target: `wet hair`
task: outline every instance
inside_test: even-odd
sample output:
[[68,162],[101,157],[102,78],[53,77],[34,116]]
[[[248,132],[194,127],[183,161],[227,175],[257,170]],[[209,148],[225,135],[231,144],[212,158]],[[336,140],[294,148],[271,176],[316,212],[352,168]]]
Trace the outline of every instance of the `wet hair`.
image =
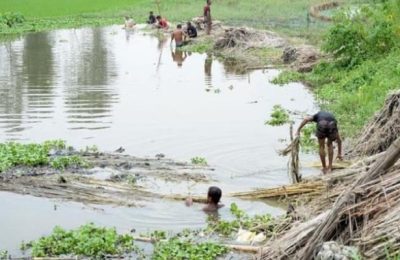
[[210,186],[212,187],[209,187],[207,196],[214,204],[218,204],[221,198],[222,194],[222,192],[220,188],[215,186]]
[[181,23],[180,25],[179,23],[177,26],[178,29],[181,29],[182,27]]
[[162,16],[158,15],[157,14],[156,19],[161,19],[161,17]]

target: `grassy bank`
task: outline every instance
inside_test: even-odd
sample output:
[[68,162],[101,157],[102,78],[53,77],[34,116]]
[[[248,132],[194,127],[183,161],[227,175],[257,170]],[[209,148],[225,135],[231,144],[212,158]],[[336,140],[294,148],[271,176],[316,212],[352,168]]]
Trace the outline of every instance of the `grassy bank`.
[[305,74],[290,72],[284,73],[274,81],[278,83],[285,83],[289,81],[304,81],[313,87],[320,101],[322,108],[335,113],[346,136],[355,137],[368,120],[381,108],[388,93],[392,90],[399,89],[400,75],[400,66],[398,62],[400,58],[399,44],[400,36],[400,7],[395,0],[389,0],[384,3],[380,3],[363,6],[356,15],[344,14],[340,16],[324,38],[323,48],[331,57],[321,62],[311,73]]
[[[131,15],[138,22],[145,22],[149,10],[159,13],[156,1],[140,0],[133,1],[123,0],[116,0],[112,1],[100,0],[93,1],[85,0],[57,0],[56,4],[51,0],[1,0],[0,5],[0,13],[12,12],[21,14],[26,18],[25,22],[9,28],[1,28],[1,34],[19,33],[30,31],[38,31],[59,28],[67,28],[87,25],[91,26],[122,23],[122,16]],[[241,26],[245,25],[260,28],[277,30],[297,35],[303,35],[314,34],[318,28],[324,27],[324,23],[315,23],[307,19],[307,13],[309,6],[319,2],[318,0],[273,0],[269,1],[259,0],[250,1],[232,0],[214,0],[212,8],[213,18],[223,21],[228,24]],[[205,1],[201,0],[160,0],[160,13],[171,21],[177,21],[186,20],[201,15]]]

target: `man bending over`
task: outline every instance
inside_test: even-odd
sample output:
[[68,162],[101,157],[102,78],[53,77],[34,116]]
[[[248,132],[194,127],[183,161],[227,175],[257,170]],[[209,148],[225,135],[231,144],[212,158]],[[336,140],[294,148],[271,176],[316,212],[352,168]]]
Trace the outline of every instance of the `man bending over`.
[[[338,159],[342,161],[342,143],[337,126],[337,122],[335,118],[331,113],[321,111],[316,114],[312,116],[305,118],[298,128],[296,135],[299,136],[302,128],[307,124],[312,122],[316,122],[316,135],[318,139],[319,147],[319,153],[321,161],[324,175],[325,174],[332,171],[332,165],[334,152],[333,149],[333,142],[336,141],[338,145]],[[328,148],[328,168],[326,165],[326,158],[325,147],[326,143]]]

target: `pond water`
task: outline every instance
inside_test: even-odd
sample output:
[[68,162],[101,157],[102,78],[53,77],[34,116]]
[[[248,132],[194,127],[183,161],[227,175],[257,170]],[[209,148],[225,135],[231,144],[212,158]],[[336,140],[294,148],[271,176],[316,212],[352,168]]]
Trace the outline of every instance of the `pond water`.
[[[225,194],[235,191],[245,191],[253,188],[274,186],[288,183],[287,170],[287,158],[278,157],[277,150],[284,146],[281,140],[288,138],[289,126],[273,127],[265,125],[273,106],[279,104],[290,110],[311,113],[318,109],[310,92],[303,85],[294,83],[283,87],[273,85],[269,81],[278,74],[279,70],[238,71],[206,54],[187,53],[171,48],[168,37],[163,39],[149,35],[145,31],[126,32],[117,26],[101,28],[88,28],[29,34],[15,41],[0,43],[0,141],[12,140],[38,142],[50,139],[63,139],[77,148],[95,144],[100,150],[113,151],[122,145],[127,153],[137,156],[154,156],[160,152],[173,159],[187,161],[196,156],[204,157],[215,170],[212,174],[213,184],[220,186]],[[104,206],[91,207],[76,203],[64,202],[0,192],[2,211],[0,215],[0,248],[6,248],[15,253],[20,241],[33,239],[48,233],[57,224],[68,228],[75,227],[90,221],[104,225],[115,226],[122,231],[136,230],[143,231],[157,229],[177,230],[187,227],[202,227],[206,218],[199,208],[187,208],[179,202],[163,201],[152,201],[139,208],[131,208]],[[253,202],[223,197],[224,204],[234,202],[251,214],[260,213],[281,214],[283,209],[264,202]],[[164,183],[152,187],[161,193],[205,193],[208,185],[188,186]],[[316,169],[302,168],[303,175],[316,173]],[[302,161],[316,160],[312,155],[302,155]],[[229,217],[229,210],[227,206],[221,212],[222,217]]]

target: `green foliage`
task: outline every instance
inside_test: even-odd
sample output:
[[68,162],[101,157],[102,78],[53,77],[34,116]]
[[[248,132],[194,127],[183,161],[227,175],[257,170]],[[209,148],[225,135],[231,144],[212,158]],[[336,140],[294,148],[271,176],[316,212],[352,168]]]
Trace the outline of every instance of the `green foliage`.
[[315,132],[316,130],[315,125],[311,124],[304,126],[302,130],[302,135],[300,139],[300,145],[302,152],[308,153],[309,152],[313,152],[317,150],[318,148],[318,143],[316,138],[315,137]]
[[25,19],[23,15],[19,13],[9,12],[5,12],[7,13],[0,14],[0,24],[5,25],[10,28],[15,26],[19,24],[21,24],[25,22]]
[[78,156],[67,156],[51,157],[49,153],[53,150],[57,151],[67,149],[65,142],[61,140],[55,140],[51,141],[47,141],[42,144],[37,144],[33,143],[29,144],[22,144],[14,142],[0,143],[0,173],[15,166],[32,166],[30,167],[49,165],[57,169],[64,169],[70,166],[75,166],[88,167],[88,164],[83,159]]
[[8,259],[8,251],[6,250],[0,250],[0,260],[4,260]]
[[197,259],[212,260],[228,252],[228,250],[225,246],[213,243],[212,242],[194,243],[190,240],[183,240],[177,237],[175,237],[166,241],[162,241],[156,244],[153,256],[152,258],[155,260],[193,260]]
[[191,163],[196,165],[200,165],[207,166],[208,164],[205,158],[201,157],[194,157],[192,158],[191,159]]
[[138,251],[137,247],[133,244],[133,237],[129,235],[119,235],[114,228],[103,228],[97,227],[93,224],[88,224],[82,226],[75,230],[67,231],[59,227],[54,227],[52,234],[46,237],[43,237],[36,241],[32,241],[28,245],[32,250],[32,257],[51,257],[65,255],[82,256],[94,258],[103,257],[107,255],[123,255],[134,251]]
[[267,234],[273,232],[275,226],[273,217],[269,214],[261,215],[256,215],[252,217],[249,216],[234,203],[232,203],[230,207],[231,214],[236,218],[230,221],[221,220],[212,215],[208,217],[207,222],[208,225],[206,231],[209,233],[216,233],[227,237],[237,232],[240,228],[252,231],[263,232]]
[[399,22],[400,18],[399,7],[395,0],[392,0],[372,5],[365,5],[357,10],[346,10],[336,17],[336,23],[329,31],[323,46],[324,50],[333,54],[336,59],[336,64],[342,67],[351,68],[357,66],[363,61],[370,58],[375,58],[388,53],[397,46],[400,39]]
[[290,122],[290,118],[288,113],[287,110],[286,110],[279,105],[274,105],[273,110],[271,114],[271,119],[264,123],[273,126],[280,126],[282,125]]
[[286,70],[281,73],[271,81],[271,83],[279,85],[283,85],[287,84],[291,82],[302,81],[303,77],[303,74],[300,73],[295,71],[290,70]]
[[89,166],[89,164],[83,159],[79,156],[75,155],[71,156],[60,156],[55,158],[50,161],[50,166],[56,169],[63,170],[69,167],[79,167],[88,168]]
[[195,43],[187,45],[183,47],[182,46],[182,50],[187,51],[201,53],[205,53],[213,49],[213,42],[209,39],[203,39],[199,41],[196,41]]

